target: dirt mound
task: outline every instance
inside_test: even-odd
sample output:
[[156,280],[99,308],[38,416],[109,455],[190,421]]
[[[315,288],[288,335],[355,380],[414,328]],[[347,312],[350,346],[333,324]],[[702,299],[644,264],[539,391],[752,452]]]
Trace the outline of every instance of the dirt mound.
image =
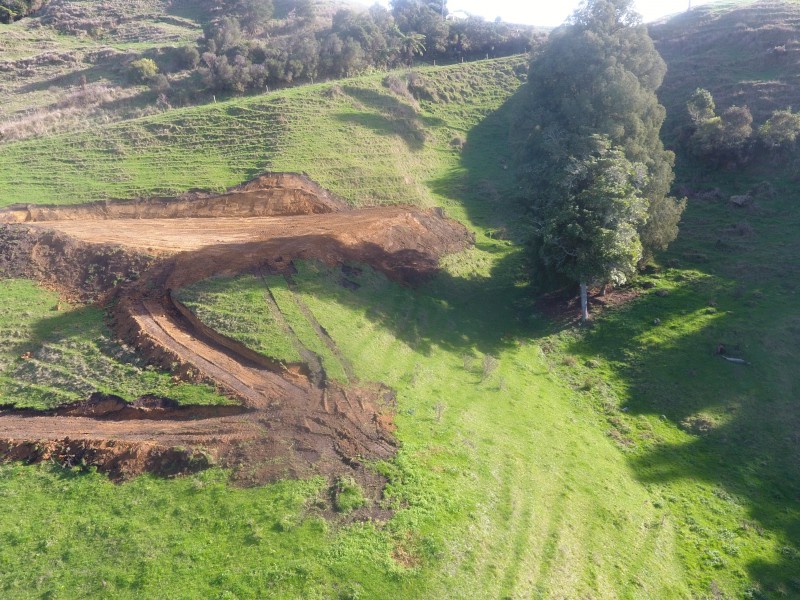
[[161,446],[155,443],[139,442],[133,443],[110,440],[93,440],[65,438],[61,440],[44,440],[31,441],[0,438],[0,457],[6,460],[24,461],[29,464],[36,464],[44,462],[54,462],[66,468],[95,466],[101,472],[106,473],[113,481],[120,481],[147,472],[168,476],[183,475],[203,470],[212,465],[207,455],[198,450]]
[[130,403],[117,396],[98,393],[94,393],[87,400],[64,405],[45,413],[17,411],[17,414],[26,414],[33,416],[44,414],[56,416],[82,417],[111,420],[174,420],[207,419],[246,414],[248,409],[238,405],[224,406],[181,406],[174,400],[150,395],[141,397]]
[[127,201],[104,201],[72,206],[16,205],[0,210],[0,223],[22,223],[58,221],[82,221],[116,219],[180,219],[193,218],[286,216],[327,213],[347,209],[347,204],[303,175],[288,173],[262,175],[244,184],[235,187],[220,195],[201,192],[190,192],[175,198],[150,198]]
[[[65,208],[17,208],[4,214],[25,222],[0,227],[0,274],[31,277],[57,285],[85,298],[113,292],[113,322],[116,333],[154,362],[188,380],[208,382],[242,403],[235,407],[179,407],[164,399],[145,397],[129,405],[120,398],[95,394],[85,402],[62,407],[47,414],[10,410],[0,411],[0,440],[45,441],[43,453],[25,450],[16,441],[5,452],[40,461],[46,455],[64,463],[76,450],[80,455],[118,478],[146,470],[168,474],[188,472],[201,462],[198,453],[233,470],[235,479],[244,483],[259,483],[284,477],[353,475],[377,498],[381,483],[363,468],[363,461],[390,458],[396,449],[393,434],[393,393],[379,384],[359,384],[346,388],[312,377],[306,365],[284,365],[260,355],[200,323],[189,310],[173,299],[172,291],[212,276],[255,272],[292,273],[294,259],[318,259],[330,265],[352,262],[368,264],[403,283],[413,283],[434,273],[441,255],[466,248],[473,241],[467,229],[438,212],[399,207],[351,210],[304,177],[291,175],[265,175],[216,197],[192,193],[172,201],[161,199],[132,203],[101,203]],[[174,455],[164,450],[175,446],[186,448]]]
[[122,282],[136,280],[156,263],[154,257],[142,252],[132,252],[119,246],[83,243],[61,232],[18,225],[0,225],[0,277],[28,278],[41,282],[57,290],[68,298],[83,301],[95,300]]

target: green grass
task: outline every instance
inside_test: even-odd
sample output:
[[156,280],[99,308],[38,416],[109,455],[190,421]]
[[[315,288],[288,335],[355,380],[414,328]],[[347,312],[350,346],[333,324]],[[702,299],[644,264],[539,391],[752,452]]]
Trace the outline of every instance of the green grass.
[[[759,197],[756,208],[744,212],[723,200],[690,203],[680,237],[662,261],[673,266],[643,279],[656,287],[645,289],[635,302],[604,315],[589,331],[560,333],[551,364],[568,363],[559,370],[607,419],[609,435],[623,447],[637,476],[675,516],[681,557],[697,593],[715,586],[732,597],[792,597],[800,595],[800,502],[800,468],[797,437],[797,405],[800,377],[796,364],[800,332],[797,304],[800,246],[795,235],[800,219],[794,200],[795,185],[776,163],[768,168],[758,165],[737,173],[722,173],[695,180],[709,187],[720,187],[728,194],[742,193],[765,178],[777,189],[776,197]],[[729,355],[746,359],[748,366],[730,364],[714,353],[721,343]],[[733,226],[746,221],[748,234],[740,235]],[[595,369],[580,366],[594,360]]]
[[[713,179],[683,163],[680,180],[737,194],[768,178],[779,192],[748,213],[720,203],[691,202],[678,240],[636,301],[598,317],[590,329],[556,329],[535,316],[517,247],[504,240],[514,185],[507,139],[518,61],[512,59],[423,71],[443,101],[412,104],[382,87],[380,76],[296,89],[170,113],[82,133],[0,147],[2,204],[24,201],[68,202],[230,186],[265,169],[304,171],[355,204],[405,202],[441,206],[476,229],[476,248],[444,262],[445,272],[420,289],[403,288],[365,267],[355,290],[340,286],[340,273],[314,263],[300,263],[293,290],[272,279],[281,310],[306,345],[321,343],[297,300],[309,309],[362,381],[383,381],[397,391],[399,456],[373,467],[388,476],[385,505],[397,509],[389,522],[346,525],[321,521],[315,508],[327,485],[319,481],[286,482],[256,490],[231,489],[219,471],[172,482],[145,477],[116,488],[97,475],[13,465],[0,470],[3,497],[0,583],[8,595],[159,597],[459,598],[576,597],[618,598],[794,597],[800,594],[800,509],[796,362],[800,331],[796,309],[800,260],[795,183],[780,166],[757,165]],[[277,334],[256,279],[204,281],[190,292],[198,315],[270,356],[289,357],[297,349]],[[720,342],[751,365],[731,365],[712,353]],[[739,237],[731,226],[747,221],[754,233]],[[467,141],[460,152],[449,144],[457,136]],[[95,508],[92,524],[83,517],[87,505]]]
[[364,496],[362,490],[356,481],[351,477],[338,477],[335,483],[333,504],[335,509],[342,513],[348,513],[369,503]]
[[[731,105],[749,106],[754,118],[754,128],[760,125],[776,110],[796,105],[797,81],[791,66],[798,58],[798,47],[793,42],[800,20],[800,7],[796,2],[779,0],[738,0],[712,3],[696,7],[691,11],[650,27],[650,33],[668,66],[668,72],[658,96],[668,111],[663,133],[667,144],[678,143],[680,128],[689,125],[686,102],[697,87],[710,90],[716,102],[718,114]],[[771,53],[775,48],[785,45],[786,55]]]
[[195,188],[218,190],[234,185],[265,171],[306,171],[315,180],[355,204],[407,203],[429,205],[434,202],[428,183],[454,162],[450,140],[466,133],[520,84],[513,69],[522,63],[520,57],[438,69],[436,81],[453,87],[451,104],[441,106],[424,103],[419,111],[381,85],[382,75],[360,78],[341,85],[323,84],[289,89],[265,95],[222,102],[209,106],[182,109],[92,130],[0,145],[0,184],[4,188],[0,207],[19,202],[68,204],[103,198],[129,198],[146,195],[173,194]]
[[[360,380],[385,382],[397,391],[400,452],[396,459],[374,466],[389,478],[384,505],[397,511],[386,524],[324,525],[314,513],[320,482],[288,483],[243,492],[216,482],[212,497],[189,495],[195,479],[164,482],[145,477],[116,489],[92,474],[63,475],[47,468],[8,466],[1,477],[9,491],[3,506],[8,514],[41,514],[23,526],[10,519],[0,529],[23,550],[6,553],[17,558],[33,545],[39,554],[24,566],[7,557],[1,580],[12,595],[28,589],[57,597],[71,590],[99,597],[105,580],[115,596],[201,596],[345,598],[517,597],[557,595],[566,589],[580,596],[645,598],[688,595],[675,546],[673,525],[634,477],[623,456],[605,434],[604,421],[552,375],[528,325],[528,301],[520,285],[517,249],[497,236],[513,181],[509,173],[508,109],[498,110],[519,83],[512,69],[520,61],[506,60],[425,71],[447,100],[408,111],[406,101],[389,93],[375,76],[333,86],[313,86],[264,97],[245,99],[106,128],[91,137],[73,136],[4,146],[0,158],[22,182],[26,197],[59,202],[196,186],[232,184],[265,167],[303,170],[355,203],[408,202],[445,205],[449,214],[478,223],[476,248],[446,262],[447,272],[420,290],[404,288],[365,268],[356,291],[341,287],[339,274],[314,264],[301,264],[292,290],[272,280],[280,307],[308,346],[314,339],[299,299],[329,334]],[[285,341],[268,334],[260,297],[255,312],[245,299],[253,280],[235,281],[230,297],[217,290],[194,304],[205,306],[207,319],[230,320],[229,330],[255,335],[271,355],[288,355]],[[305,490],[303,509],[283,506],[265,517],[248,498],[268,498],[286,487]],[[132,497],[152,515],[154,506],[164,508],[128,545],[120,542],[144,517],[142,512],[116,511]],[[102,534],[75,517],[75,506],[95,505],[113,495],[101,518]],[[68,138],[81,160],[50,170]],[[245,519],[252,520],[266,542],[253,546]],[[48,502],[54,485],[79,499]],[[97,149],[113,137],[123,150],[107,155]],[[481,365],[486,354],[496,358],[497,367],[485,378]],[[11,157],[24,151],[30,170],[24,174]],[[182,569],[191,561],[196,571],[188,587]],[[456,136],[467,139],[461,152],[449,144]],[[425,125],[424,139],[415,138],[417,118]]]
[[[44,24],[37,15],[3,27],[0,37],[0,61],[11,63],[11,68],[4,70],[4,84],[0,90],[0,121],[14,118],[21,119],[34,115],[32,124],[25,128],[27,135],[39,135],[44,132],[83,129],[138,114],[157,112],[154,95],[150,94],[145,86],[132,86],[127,79],[125,64],[131,59],[121,54],[112,58],[94,56],[114,49],[122,52],[137,53],[155,52],[162,48],[195,42],[202,31],[199,21],[203,19],[187,2],[172,3],[161,0],[141,0],[134,2],[111,0],[102,4],[90,1],[71,0],[62,4],[72,15],[67,18],[55,19],[52,25]],[[97,84],[114,89],[113,99],[88,96],[79,101],[70,98],[80,90],[82,76],[92,86]],[[103,27],[94,29],[91,35],[87,34],[85,24],[104,23]],[[117,24],[112,27],[108,26],[111,21]]]
[[177,299],[188,307],[202,322],[221,334],[233,338],[254,350],[270,357],[287,362],[297,362],[302,359],[296,348],[285,334],[266,304],[265,296],[268,292],[263,280],[253,276],[242,276],[238,278],[212,278],[177,291]]
[[[384,505],[398,511],[387,524],[328,525],[314,513],[321,482],[289,482],[256,490],[231,490],[216,473],[170,482],[145,477],[117,488],[96,475],[19,466],[0,469],[4,514],[0,521],[4,568],[0,583],[11,597],[23,590],[36,590],[36,594],[136,597],[193,597],[230,592],[241,598],[346,597],[345,592],[359,591],[363,597],[449,598],[555,595],[564,590],[610,597],[652,598],[662,594],[687,596],[675,551],[672,520],[630,473],[624,457],[606,436],[599,417],[550,374],[539,344],[503,333],[515,315],[513,290],[494,290],[481,278],[442,277],[420,290],[405,289],[366,269],[355,292],[340,285],[335,271],[305,263],[296,277],[298,292],[364,380],[384,380],[398,392],[398,434],[403,445],[397,459],[374,467],[389,478]],[[482,376],[479,359],[469,365],[464,354],[481,357],[490,352],[500,363],[488,379]],[[79,511],[90,505],[105,507],[89,521]],[[291,494],[292,502],[274,503],[283,494]],[[498,308],[486,314],[485,307],[492,299]],[[34,555],[22,568],[21,556]],[[195,574],[187,585],[186,568]],[[13,518],[24,509],[27,519]]]
[[[370,533],[378,539],[390,532],[386,551],[415,566],[394,578],[377,563],[357,580],[367,597],[521,597],[557,594],[560,590],[646,598],[665,591],[680,597],[685,591],[674,553],[672,523],[649,499],[649,493],[634,480],[619,452],[605,434],[601,418],[552,377],[539,345],[531,342],[518,322],[517,304],[524,300],[523,290],[506,287],[513,279],[487,286],[488,275],[445,274],[418,291],[402,287],[367,268],[353,278],[360,286],[356,291],[342,286],[340,272],[314,263],[299,263],[295,281],[297,293],[353,365],[360,380],[386,382],[398,393],[398,433],[403,445],[398,459],[376,467],[390,479],[384,503],[399,510],[383,531]],[[497,243],[498,259],[512,265],[516,258],[512,247]],[[498,368],[484,378],[481,362],[486,353],[498,358]],[[239,290],[245,277],[231,282],[231,289]]]
[[223,404],[229,402],[208,386],[174,383],[169,375],[146,366],[133,350],[115,341],[105,324],[103,312],[93,307],[72,307],[63,302],[59,313],[53,310],[59,302],[58,296],[23,280],[3,280],[2,285],[2,304],[0,308],[0,403],[38,409],[48,409],[64,403],[83,400],[96,391],[120,396],[130,401],[148,393],[168,397],[185,404]]
[[302,313],[300,301],[289,287],[285,278],[281,277],[266,277],[265,281],[283,316],[302,346],[315,354],[319,358],[328,377],[341,382],[347,382],[347,376],[341,363],[315,329],[307,316]]

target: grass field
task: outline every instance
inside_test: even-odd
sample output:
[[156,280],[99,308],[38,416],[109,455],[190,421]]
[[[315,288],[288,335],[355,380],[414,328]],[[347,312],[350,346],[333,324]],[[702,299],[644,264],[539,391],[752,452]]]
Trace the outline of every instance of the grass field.
[[[639,298],[598,316],[590,328],[559,327],[538,316],[524,283],[520,248],[507,240],[512,182],[507,137],[519,58],[421,71],[440,100],[415,102],[392,92],[375,76],[182,110],[77,134],[0,146],[2,202],[69,202],[233,185],[265,169],[304,171],[354,204],[406,202],[441,206],[476,230],[476,248],[445,261],[443,273],[419,289],[404,288],[365,268],[350,288],[341,286],[341,272],[302,262],[291,286],[278,279],[213,280],[184,291],[183,300],[207,323],[270,356],[293,361],[304,347],[346,374],[345,365],[315,332],[316,319],[360,380],[385,382],[397,391],[400,452],[395,460],[374,466],[389,478],[385,503],[397,510],[389,522],[349,524],[322,520],[315,505],[324,482],[286,482],[251,490],[230,488],[220,470],[172,482],[146,477],[115,487],[96,474],[14,465],[0,468],[0,587],[7,596],[365,598],[790,598],[800,595],[800,486],[797,400],[800,390],[797,365],[798,215],[791,177],[773,166],[713,177],[686,169],[679,178],[733,195],[769,179],[777,192],[744,212],[723,201],[691,202],[677,243],[638,284]],[[52,295],[31,309],[32,324],[46,322]],[[714,353],[719,344],[749,365],[732,365]],[[299,346],[274,332],[285,320],[295,332]],[[268,287],[273,291],[278,314],[263,300]],[[14,348],[37,346],[22,332]],[[4,307],[12,287],[2,286]]]
[[382,85],[383,75],[363,78],[346,83],[308,86],[201,107],[184,109],[88,131],[0,145],[0,184],[6,190],[0,202],[2,206],[20,202],[67,204],[106,198],[130,198],[151,194],[173,194],[195,188],[218,190],[237,184],[264,171],[307,171],[312,178],[355,204],[405,203],[431,205],[434,200],[427,183],[455,164],[456,149],[449,142],[461,138],[520,84],[515,72],[525,61],[519,57],[490,62],[438,69],[436,84],[450,90],[452,101],[441,105],[430,103],[421,111],[406,97],[398,96]]
[[208,386],[174,383],[169,375],[147,366],[133,351],[113,339],[102,311],[93,307],[74,307],[59,300],[58,295],[38,288],[31,282],[23,280],[3,280],[2,285],[2,304],[0,308],[0,404],[13,404],[18,407],[48,409],[65,403],[83,400],[96,391],[120,396],[130,401],[147,394],[168,397],[185,404],[224,404],[229,402]]
[[[385,503],[398,511],[387,524],[336,525],[315,517],[315,499],[324,488],[320,482],[288,482],[254,491],[228,488],[221,472],[169,483],[145,477],[116,488],[98,476],[16,466],[5,467],[4,574],[0,581],[6,590],[79,591],[95,595],[196,597],[228,592],[239,598],[265,597],[495,597],[557,594],[559,590],[651,597],[664,589],[679,594],[684,590],[674,549],[672,525],[628,471],[624,457],[606,437],[597,415],[550,375],[540,347],[523,338],[503,339],[504,326],[517,315],[512,303],[488,316],[464,294],[464,284],[481,289],[480,281],[440,279],[420,290],[405,289],[367,270],[356,280],[362,285],[356,292],[340,286],[336,272],[305,263],[296,278],[297,292],[353,364],[360,379],[387,381],[399,394],[398,426],[403,448],[396,460],[375,467],[390,478]],[[103,502],[102,514],[90,521],[77,514],[86,504]],[[511,300],[503,287],[484,293],[483,300]],[[35,550],[35,558],[23,568],[14,559]],[[58,504],[49,501],[53,487],[66,489]],[[27,514],[42,514],[41,519],[13,519],[23,507]],[[484,374],[485,355],[496,357],[496,367]],[[188,585],[185,579],[191,564],[194,572]]]

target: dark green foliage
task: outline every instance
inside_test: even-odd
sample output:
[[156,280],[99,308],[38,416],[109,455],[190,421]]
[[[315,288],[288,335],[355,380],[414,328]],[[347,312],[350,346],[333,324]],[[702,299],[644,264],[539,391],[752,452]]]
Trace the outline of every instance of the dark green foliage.
[[630,163],[621,149],[611,147],[607,139],[596,136],[591,140],[597,147],[590,155],[582,159],[570,158],[561,183],[560,200],[541,207],[535,217],[536,231],[537,257],[546,268],[565,275],[576,282],[607,282],[622,284],[632,277],[643,251],[637,230],[646,220],[648,203],[640,194],[647,184],[644,165]]
[[[312,81],[318,77],[346,77],[360,74],[371,68],[390,69],[412,64],[415,58],[442,61],[510,55],[530,50],[534,30],[529,27],[487,22],[476,17],[451,24],[442,18],[447,9],[439,2],[427,4],[404,0],[394,3],[391,12],[377,4],[365,11],[341,9],[334,14],[330,28],[316,29],[301,24],[295,36],[259,36],[273,12],[271,3],[267,8],[257,0],[227,0],[225,15],[205,27],[202,64],[198,67],[204,86],[213,90],[240,92],[278,86],[300,80]],[[288,18],[310,16],[314,7],[304,8],[303,4],[284,1],[275,3],[274,14]]]
[[798,135],[800,135],[800,114],[796,113],[792,113],[791,109],[775,111],[772,115],[759,129],[758,135],[762,143],[770,149],[789,149],[794,148]]
[[715,113],[716,106],[711,94],[707,89],[698,88],[687,102],[687,109],[691,122],[689,141],[689,147],[693,154],[711,164],[717,166],[732,162],[745,162],[749,156],[753,130],[752,125],[753,119],[748,107],[730,106],[719,116]]
[[272,0],[236,0],[233,8],[234,12],[239,18],[240,23],[250,32],[255,32],[262,28],[272,17],[274,12],[274,8]]
[[691,119],[694,124],[699,124],[714,117],[716,108],[715,103],[711,94],[708,90],[699,87],[693,94],[687,103],[687,109]]
[[36,11],[44,5],[46,0],[0,0],[0,23],[5,23],[7,24],[24,17],[32,12]]
[[[593,175],[584,181],[575,174],[599,168],[611,158],[598,153],[598,135],[612,148],[615,168],[624,169],[619,161],[624,159],[641,171],[635,195],[643,199],[648,218],[620,219],[635,227],[635,238],[627,241],[625,255],[636,254],[641,258],[663,248],[675,238],[683,203],[667,196],[672,182],[674,155],[664,149],[659,134],[665,113],[655,94],[663,79],[666,67],[628,0],[594,0],[583,5],[566,25],[554,31],[544,48],[531,61],[529,79],[521,105],[515,135],[522,135],[519,168],[524,194],[534,220],[533,259],[546,272],[556,271],[576,282],[579,272],[548,254],[559,249],[544,239],[550,234],[547,219],[563,220],[574,210],[576,197],[584,186],[592,187],[599,180]],[[633,198],[633,192],[612,191],[602,184],[594,191],[607,196]],[[630,269],[614,267],[607,272],[610,280],[619,279],[617,272],[628,273]],[[603,269],[591,268],[599,278]]]
[[427,53],[431,55],[444,53],[447,49],[447,45],[449,30],[448,25],[443,16],[442,9],[438,6],[436,11],[426,4],[413,0],[393,0],[391,4],[394,18],[400,31],[408,33],[412,32],[423,35],[425,39],[424,44]]

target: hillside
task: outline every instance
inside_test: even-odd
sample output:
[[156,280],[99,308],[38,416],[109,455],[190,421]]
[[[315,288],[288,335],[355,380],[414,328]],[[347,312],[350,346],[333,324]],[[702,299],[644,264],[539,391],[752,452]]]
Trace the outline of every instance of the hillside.
[[[579,328],[564,299],[534,297],[529,290],[517,229],[509,129],[527,64],[523,56],[438,67],[420,67],[207,102],[163,112],[0,144],[0,209],[15,205],[76,206],[89,201],[159,197],[136,206],[170,206],[173,196],[192,190],[219,192],[269,171],[303,173],[346,204],[332,221],[363,218],[354,232],[336,225],[337,246],[313,245],[287,215],[270,224],[174,225],[171,238],[145,223],[62,222],[53,226],[91,239],[121,239],[141,253],[136,272],[119,281],[92,263],[67,274],[80,290],[138,289],[136,299],[178,301],[190,311],[192,348],[209,343],[204,327],[227,338],[228,358],[253,350],[257,366],[281,364],[329,381],[342,414],[371,414],[374,397],[348,396],[348,386],[384,384],[393,394],[392,441],[371,461],[309,472],[275,482],[275,455],[261,457],[250,444],[206,470],[212,452],[182,456],[185,478],[144,475],[118,484],[55,448],[49,461],[28,450],[26,461],[0,465],[1,588],[6,596],[100,597],[453,598],[780,598],[800,596],[800,476],[797,284],[800,255],[793,155],[771,162],[755,159],[733,170],[699,165],[680,144],[687,96],[699,85],[710,89],[719,106],[746,101],[759,121],[795,95],[796,3],[758,2],[703,6],[650,29],[671,70],[660,95],[669,112],[664,138],[679,154],[676,188],[691,197],[678,240],[631,287],[593,300],[594,324]],[[259,413],[241,419],[217,385],[172,377],[181,365],[146,366],[132,344],[115,342],[102,308],[69,303],[28,280],[12,279],[0,287],[0,395],[4,403],[0,426],[21,409],[52,409],[98,390],[132,402],[148,394],[175,399],[181,406],[154,409],[210,415],[250,436]],[[416,225],[450,217],[475,234],[473,248],[442,258],[440,274],[411,285],[376,258],[383,251],[436,249]],[[261,235],[271,258],[257,268],[236,271],[255,256],[230,244],[240,235]],[[50,261],[44,225],[0,226],[4,249],[16,235],[41,235],[36,265]],[[174,290],[150,267],[169,246],[190,251],[171,273]],[[156,421],[164,440],[184,426],[195,433],[214,422],[170,421]],[[169,326],[177,317],[149,309],[130,314]],[[43,33],[20,22],[7,31],[21,40]],[[200,234],[218,238],[212,249],[193,256]],[[738,207],[727,198],[753,191],[750,206]],[[349,243],[366,250],[361,259],[342,258]],[[716,353],[720,345],[746,365],[728,362]],[[98,430],[126,429],[114,419],[99,422]],[[310,445],[292,449],[307,457],[321,449]],[[365,216],[385,214],[386,231]],[[110,305],[115,315],[132,307],[123,302]],[[778,64],[771,47],[787,47]],[[47,103],[44,87],[30,101]],[[120,410],[155,410],[139,403]],[[0,265],[17,264],[7,251]],[[95,211],[128,204],[102,203]],[[208,197],[192,191],[183,200]]]
[[755,122],[761,123],[775,110],[796,104],[796,91],[800,83],[796,67],[800,56],[800,46],[797,41],[797,30],[800,25],[800,6],[793,2],[762,0],[755,2],[720,2],[698,7],[670,19],[650,26],[650,33],[669,68],[660,96],[668,111],[668,120],[664,127],[666,135],[671,136],[673,131],[685,118],[685,103],[696,88],[702,87],[710,90],[719,106],[746,105],[751,109]]
[[260,92],[405,66],[420,60],[427,64],[444,64],[527,52],[542,31],[527,26],[486,22],[476,17],[452,23],[443,21],[436,10],[400,4],[392,12],[377,5],[371,8],[340,0],[328,2],[305,0],[144,0],[136,2],[113,0],[101,3],[78,0],[51,0],[18,22],[3,26],[0,42],[0,70],[5,84],[0,88],[0,142],[18,140],[167,112],[175,107],[203,104],[246,92]]

